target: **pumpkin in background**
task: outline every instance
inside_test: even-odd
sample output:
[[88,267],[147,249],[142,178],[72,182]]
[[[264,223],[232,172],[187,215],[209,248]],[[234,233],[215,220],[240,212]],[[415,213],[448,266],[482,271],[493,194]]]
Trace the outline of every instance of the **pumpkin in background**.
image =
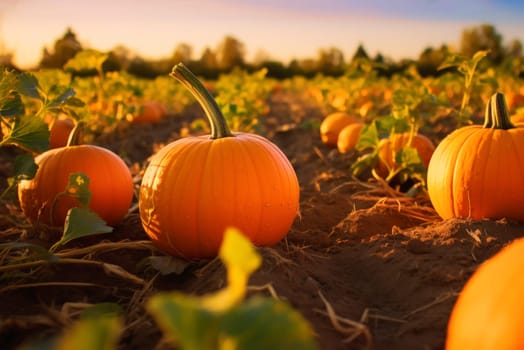
[[110,150],[94,145],[74,145],[49,150],[35,157],[35,162],[39,167],[33,179],[21,181],[18,185],[18,196],[23,213],[34,223],[42,223],[54,226],[63,226],[68,210],[78,205],[76,199],[67,195],[58,195],[66,189],[71,173],[81,172],[88,176],[91,195],[89,208],[96,213],[109,225],[114,226],[120,222],[128,212],[133,196],[133,183],[130,171],[122,159]]
[[516,126],[520,127],[524,126],[524,113],[518,113],[510,116],[510,121]]
[[493,219],[506,218],[524,222],[524,128],[517,128],[511,123],[503,94],[495,93],[490,99],[486,108],[484,125],[473,125],[460,128],[445,137],[437,147],[430,162],[427,174],[427,182],[428,194],[435,209],[442,218],[461,217],[476,219],[488,218]]
[[136,114],[131,114],[126,117],[128,121],[134,124],[148,124],[146,123],[154,124],[158,123],[164,119],[167,115],[167,111],[165,107],[160,103],[156,101],[151,101],[142,103],[139,107]]
[[279,148],[268,140],[253,133],[231,133],[216,102],[198,79],[181,63],[173,68],[171,75],[191,91],[203,108],[211,126],[211,135],[182,138],[167,145],[151,158],[143,176],[139,194],[139,208],[141,221],[145,231],[157,247],[167,253],[189,259],[216,257],[226,228],[235,227],[240,230],[256,245],[274,245],[287,234],[298,212],[299,186],[296,174],[290,162]]
[[425,168],[427,168],[435,148],[434,144],[429,138],[422,134],[416,133],[412,136],[408,131],[403,133],[396,133],[387,138],[380,140],[378,146],[378,155],[379,159],[376,166],[376,170],[379,175],[383,177],[387,176],[389,172],[389,169],[394,169],[397,165],[395,158],[397,153],[403,148],[408,146],[416,149]]
[[69,137],[71,133],[75,126],[75,122],[72,118],[65,114],[60,113],[56,116],[50,113],[45,116],[44,121],[49,127],[50,134],[49,139],[49,147],[54,148],[63,147],[67,145]]
[[362,123],[361,119],[357,117],[344,112],[336,112],[331,114],[330,114],[324,118],[320,125],[320,134],[322,142],[327,145],[337,147],[338,136],[341,130],[346,126],[355,123]]
[[50,144],[50,148],[57,148],[66,146],[68,142],[69,137],[73,129],[74,129],[75,123],[71,118],[65,117],[58,117],[50,126],[50,136],[49,140]]
[[469,279],[461,292],[452,310],[448,325],[446,340],[446,350],[462,350],[466,349],[485,350],[517,350],[524,349],[524,334],[523,330],[524,320],[524,287],[521,276],[524,269],[524,239],[520,238],[510,243],[480,266]]
[[341,130],[338,137],[337,142],[337,148],[340,153],[345,153],[349,151],[353,150],[358,142],[361,132],[365,125],[364,123],[358,122],[360,123],[355,123],[348,125]]

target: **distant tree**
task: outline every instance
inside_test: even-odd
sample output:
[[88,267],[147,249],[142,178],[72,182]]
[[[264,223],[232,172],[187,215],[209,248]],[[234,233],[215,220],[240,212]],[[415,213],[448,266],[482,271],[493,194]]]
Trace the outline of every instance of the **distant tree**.
[[109,52],[109,57],[104,63],[103,67],[105,71],[112,71],[127,70],[131,62],[131,51],[126,47],[122,45],[118,45]]
[[523,45],[521,41],[517,39],[515,39],[511,41],[507,48],[507,53],[509,56],[516,57],[521,57],[523,54]]
[[243,67],[245,64],[244,58],[245,56],[245,45],[235,38],[231,36],[226,36],[222,42],[218,46],[216,55],[219,68],[225,71],[229,71],[235,67]]
[[431,47],[426,48],[419,56],[419,58],[416,64],[419,74],[423,76],[434,76],[439,74],[438,68],[444,61],[448,55],[449,55],[450,51],[447,45],[442,45],[439,49],[435,49]]
[[71,28],[68,28],[65,33],[63,37],[57,40],[54,45],[54,50],[50,51],[44,46],[43,52],[43,56],[40,62],[40,67],[45,68],[62,68],[67,61],[75,56],[78,52],[82,51],[82,46],[78,40],[77,41],[76,35]]
[[181,62],[187,65],[192,59],[193,53],[193,47],[189,44],[185,43],[181,43],[176,46],[176,47],[174,52],[172,56],[172,60],[174,64]]
[[495,64],[501,63],[504,58],[504,50],[502,44],[503,39],[501,33],[500,35],[492,24],[484,24],[468,29],[464,29],[462,33],[460,45],[460,53],[468,57],[472,57],[477,51],[484,50],[489,50],[488,60]]
[[333,47],[328,49],[320,49],[318,54],[318,58],[317,65],[319,71],[325,74],[332,75],[341,75],[344,71],[344,55],[342,51],[337,48]]
[[360,44],[354,54],[352,58],[352,61],[359,59],[369,59],[369,56],[364,48],[362,44]]

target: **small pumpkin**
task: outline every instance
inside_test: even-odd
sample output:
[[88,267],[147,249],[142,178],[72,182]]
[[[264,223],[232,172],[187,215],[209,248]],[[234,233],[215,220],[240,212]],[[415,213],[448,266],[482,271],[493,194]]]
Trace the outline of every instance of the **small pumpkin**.
[[517,113],[512,115],[511,114],[510,119],[511,123],[515,125],[516,126],[520,127],[524,126],[524,113]]
[[141,104],[138,109],[137,113],[128,115],[127,117],[128,121],[134,124],[148,124],[146,123],[154,124],[158,123],[164,119],[167,115],[167,111],[165,107],[160,103],[156,101],[149,101]]
[[299,199],[299,186],[296,174],[290,162],[279,148],[267,139],[252,133],[231,132],[216,102],[198,79],[182,64],[176,64],[171,75],[191,91],[203,108],[211,126],[211,135],[189,136],[170,143],[152,157],[144,173],[139,193],[139,209],[142,225],[154,244],[166,253],[190,259],[216,257],[227,227],[235,227],[243,232],[256,245],[272,245],[281,240],[288,232],[297,214]]
[[18,184],[18,196],[23,213],[34,223],[42,223],[53,226],[63,226],[68,210],[78,205],[76,199],[67,195],[58,195],[66,189],[71,173],[81,172],[88,176],[91,195],[89,208],[100,216],[108,225],[115,226],[124,218],[130,206],[133,196],[133,183],[130,170],[121,158],[110,150],[94,145],[69,145],[69,146],[51,149],[35,157],[35,162],[39,167],[33,179],[23,180]]
[[428,194],[435,209],[442,218],[461,217],[476,219],[486,218],[493,219],[508,218],[524,222],[524,174],[522,170],[524,166],[524,128],[514,127],[510,120],[503,93],[495,93],[489,100],[486,109],[484,125],[473,125],[460,128],[445,137],[437,147],[429,164],[427,175]]
[[376,166],[376,170],[379,175],[384,177],[389,173],[389,169],[393,169],[397,166],[396,159],[396,153],[400,151],[403,148],[408,146],[415,148],[418,152],[421,160],[426,169],[427,168],[435,148],[434,144],[429,138],[422,134],[416,133],[411,136],[411,133],[407,132],[395,133],[389,137],[381,140],[378,145],[378,157],[379,159]]
[[322,142],[327,145],[335,147],[337,146],[338,136],[341,130],[346,126],[355,123],[362,123],[361,119],[355,116],[349,114],[345,112],[337,112],[330,114],[323,119],[320,125],[320,134]]
[[357,123],[353,123],[343,128],[340,132],[337,141],[337,148],[340,153],[346,153],[349,151],[353,150],[358,142],[361,132],[365,125],[364,123],[361,122]]
[[50,148],[57,148],[66,146],[68,142],[69,137],[72,131],[75,126],[75,122],[71,118],[65,117],[60,117],[55,120],[50,126],[50,136],[49,140],[50,144]]
[[447,329],[446,342],[446,350],[476,349],[481,350],[497,350],[501,349],[510,350],[524,349],[524,335],[522,328],[524,321],[524,286],[522,282],[521,275],[524,268],[524,238],[519,238],[509,244],[481,265],[468,280],[461,292],[452,310]]

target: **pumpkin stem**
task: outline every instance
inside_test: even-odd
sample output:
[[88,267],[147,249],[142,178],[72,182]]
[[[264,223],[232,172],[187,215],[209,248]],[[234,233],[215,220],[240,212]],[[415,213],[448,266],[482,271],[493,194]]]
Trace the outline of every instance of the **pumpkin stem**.
[[488,128],[506,130],[516,127],[511,122],[509,113],[505,99],[504,94],[497,92],[491,96],[487,104],[485,114],[485,118],[483,126],[484,128]]
[[211,133],[210,138],[215,139],[234,136],[230,130],[222,113],[215,100],[211,94],[191,71],[182,63],[179,63],[174,66],[170,75],[183,84],[192,94],[203,108],[211,127]]
[[84,122],[75,120],[75,124],[69,135],[66,147],[78,145],[81,143],[82,137],[83,127]]

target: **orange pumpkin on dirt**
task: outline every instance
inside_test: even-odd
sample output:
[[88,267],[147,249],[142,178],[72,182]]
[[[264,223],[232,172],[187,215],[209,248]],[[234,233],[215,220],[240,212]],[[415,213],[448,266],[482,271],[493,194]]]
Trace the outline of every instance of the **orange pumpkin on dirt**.
[[358,142],[361,132],[365,125],[364,123],[355,123],[348,125],[341,130],[338,137],[337,142],[337,148],[340,153],[346,153],[349,151],[353,150]]
[[167,111],[165,107],[161,103],[154,101],[145,102],[139,106],[138,110],[136,114],[131,114],[127,116],[128,121],[134,124],[148,124],[146,123],[154,124],[158,123],[164,119],[167,115]]
[[524,285],[520,276],[524,270],[524,238],[519,238],[509,244],[481,265],[470,278],[462,290],[452,310],[448,324],[446,340],[446,350],[462,350],[466,349],[491,350],[515,350],[524,349],[524,334],[522,330],[524,323]]
[[415,148],[418,152],[424,166],[427,168],[435,148],[434,144],[429,138],[422,134],[417,133],[412,135],[408,132],[394,134],[388,138],[383,139],[379,142],[378,149],[378,153],[379,159],[376,166],[376,171],[380,176],[385,177],[389,173],[389,169],[394,169],[397,165],[395,158],[396,158],[396,153],[400,151],[403,147],[409,146]]
[[434,208],[442,218],[460,217],[476,219],[497,219],[506,218],[524,222],[524,177],[520,169],[524,168],[524,128],[514,126],[511,122],[503,94],[495,93],[487,104],[484,125],[473,125],[459,128],[444,138],[436,148],[428,168],[427,177],[428,193]]
[[287,234],[297,214],[299,199],[299,186],[296,174],[290,162],[279,148],[268,140],[256,134],[231,132],[216,102],[198,79],[183,64],[177,64],[171,74],[193,93],[203,108],[211,125],[211,135],[181,138],[167,145],[152,157],[143,176],[139,194],[139,209],[142,225],[154,244],[166,253],[190,259],[215,257],[218,253],[226,227],[235,227],[241,231],[256,245],[273,245]]
[[23,180],[18,184],[18,196],[23,213],[34,223],[42,223],[53,226],[63,226],[68,210],[78,205],[76,199],[68,195],[61,194],[66,190],[70,174],[81,172],[89,177],[89,189],[91,193],[89,208],[96,213],[109,225],[113,226],[119,223],[127,213],[133,197],[133,180],[129,169],[122,159],[110,150],[94,145],[74,145],[49,150],[35,157],[35,162],[39,167],[33,179]]
[[327,145],[335,147],[337,146],[338,136],[341,130],[348,125],[355,123],[362,123],[362,120],[358,117],[349,114],[345,112],[337,112],[330,114],[324,118],[320,125],[320,134],[322,142]]

